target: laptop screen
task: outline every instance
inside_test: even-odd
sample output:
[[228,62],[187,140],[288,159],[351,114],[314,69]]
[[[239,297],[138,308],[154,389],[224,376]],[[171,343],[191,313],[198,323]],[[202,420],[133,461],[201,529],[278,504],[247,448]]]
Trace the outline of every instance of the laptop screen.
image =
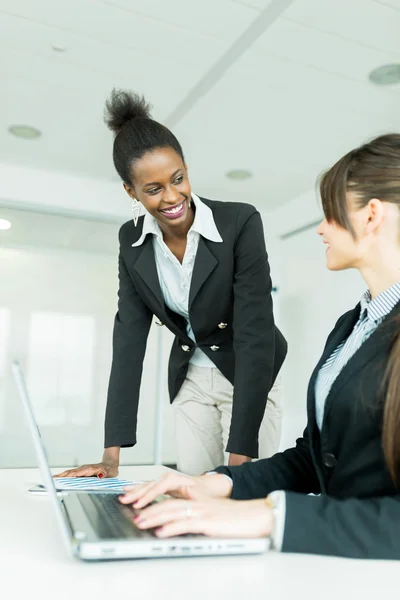
[[71,551],[71,543],[70,532],[64,518],[62,510],[49,466],[46,452],[42,437],[38,426],[36,420],[33,409],[26,386],[24,377],[19,362],[13,361],[12,368],[14,377],[29,427],[38,463],[43,479],[43,483],[46,488],[57,517],[64,541],[69,551]]

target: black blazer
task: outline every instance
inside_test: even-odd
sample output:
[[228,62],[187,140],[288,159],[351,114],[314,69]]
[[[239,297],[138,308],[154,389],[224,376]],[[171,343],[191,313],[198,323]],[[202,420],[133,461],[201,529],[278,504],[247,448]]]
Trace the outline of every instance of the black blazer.
[[[247,204],[212,201],[200,198],[211,209],[223,243],[214,243],[200,237],[192,278],[189,299],[189,315],[197,344],[234,386],[233,412],[227,451],[254,457],[258,456],[258,432],[265,408],[268,394],[283,363],[287,349],[286,341],[274,324],[270,273],[261,218],[255,208]],[[136,443],[137,412],[143,359],[153,314],[175,334],[169,362],[169,393],[172,402],[186,377],[189,361],[195,349],[195,343],[186,335],[186,321],[165,306],[159,283],[153,248],[152,235],[148,235],[141,246],[131,247],[141,236],[144,216],[135,228],[132,221],[125,223],[120,230],[119,281],[119,304],[114,326],[113,353],[105,422],[105,446],[130,446]]]
[[[298,439],[295,447],[268,459],[235,468],[218,467],[217,471],[229,474],[234,480],[233,497],[239,499],[263,497],[275,490],[286,490],[286,517],[282,551],[302,552],[353,557],[400,559],[400,492],[394,485],[387,470],[381,442],[384,397],[383,378],[396,329],[392,320],[400,311],[399,303],[348,362],[334,382],[326,401],[324,417],[321,434],[316,424],[314,388],[318,371],[340,343],[348,337],[359,317],[360,305],[340,318],[328,338],[323,354],[312,375],[308,390],[308,423],[302,438]],[[310,493],[321,495],[314,497],[306,496]]]

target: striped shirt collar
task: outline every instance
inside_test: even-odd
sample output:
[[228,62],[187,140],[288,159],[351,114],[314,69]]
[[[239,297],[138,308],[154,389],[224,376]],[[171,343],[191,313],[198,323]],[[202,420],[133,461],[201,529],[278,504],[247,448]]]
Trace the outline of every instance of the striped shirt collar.
[[[224,242],[216,226],[212,211],[207,205],[202,202],[198,196],[192,193],[192,199],[196,208],[195,218],[189,232],[195,232],[212,242]],[[156,220],[153,216],[146,212],[144,219],[142,233],[138,240],[132,244],[132,247],[137,247],[142,244],[148,234],[152,234],[162,238],[162,232]]]
[[398,282],[377,296],[373,300],[369,289],[364,293],[360,301],[361,307],[360,316],[364,316],[366,310],[368,320],[375,322],[385,317],[400,301],[400,282]]

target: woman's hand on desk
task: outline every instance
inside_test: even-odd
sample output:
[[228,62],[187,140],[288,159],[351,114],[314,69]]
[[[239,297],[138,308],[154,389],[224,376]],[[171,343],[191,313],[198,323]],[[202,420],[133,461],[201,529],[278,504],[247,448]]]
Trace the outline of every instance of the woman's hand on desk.
[[118,463],[110,462],[99,462],[101,463],[83,465],[79,467],[67,470],[61,473],[54,476],[55,477],[98,477],[103,478],[116,477],[118,474]]
[[193,477],[174,472],[170,472],[165,474],[158,480],[144,484],[136,485],[126,489],[126,494],[120,497],[120,501],[125,504],[133,504],[135,508],[139,509],[146,506],[158,497],[167,494],[174,497],[189,500],[200,500],[214,498],[228,498],[231,494],[232,486],[228,478],[223,475],[215,474],[209,476],[205,475]]
[[119,464],[120,451],[120,447],[117,446],[105,448],[101,462],[94,464],[89,464],[79,467],[67,470],[55,476],[56,477],[89,477],[110,478],[117,477]]
[[265,499],[245,501],[239,501],[227,499],[208,499],[200,501],[168,500],[157,503],[141,511],[132,521],[141,529],[155,528],[155,532],[158,537],[168,537],[191,533],[217,537],[240,538],[257,538],[271,535],[274,527],[274,518],[272,509],[267,506]]

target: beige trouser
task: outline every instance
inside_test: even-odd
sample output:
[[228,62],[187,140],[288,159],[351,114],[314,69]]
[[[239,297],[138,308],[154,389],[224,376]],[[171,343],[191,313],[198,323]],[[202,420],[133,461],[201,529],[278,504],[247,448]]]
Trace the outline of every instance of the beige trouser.
[[[172,405],[175,413],[175,420],[177,447],[177,469],[187,474],[198,475],[227,462],[228,454],[223,451],[226,447],[230,428],[232,409],[233,387],[217,368],[199,367],[189,364],[187,376]],[[263,420],[259,432],[259,458],[265,458],[271,456],[278,451],[280,441],[282,413],[281,404],[281,383],[279,375],[270,392]]]

